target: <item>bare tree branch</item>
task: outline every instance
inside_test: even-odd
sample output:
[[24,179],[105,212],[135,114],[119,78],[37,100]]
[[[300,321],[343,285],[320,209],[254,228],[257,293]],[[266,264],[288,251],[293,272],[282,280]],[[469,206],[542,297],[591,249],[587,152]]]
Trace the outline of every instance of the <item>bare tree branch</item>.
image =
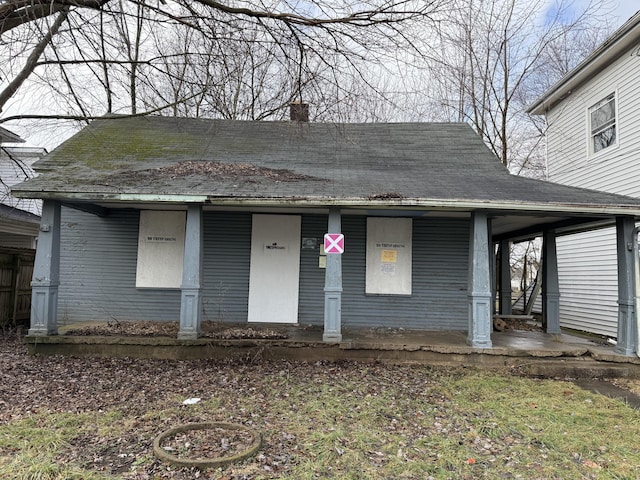
[[34,48],[28,58],[23,68],[0,94],[0,113],[6,103],[16,92],[36,67],[38,64],[38,60],[44,51],[46,47],[50,44],[53,37],[59,30],[62,25],[67,19],[67,11],[61,11],[55,21],[50,27],[47,32]]

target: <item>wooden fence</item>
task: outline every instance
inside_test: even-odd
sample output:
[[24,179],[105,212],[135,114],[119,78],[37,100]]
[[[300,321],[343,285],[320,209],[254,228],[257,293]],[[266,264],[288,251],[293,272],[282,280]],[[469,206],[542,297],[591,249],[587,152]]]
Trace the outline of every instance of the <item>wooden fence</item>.
[[30,316],[31,300],[31,282],[33,270],[35,251],[20,249],[13,249],[0,247],[0,327],[9,327],[27,322]]

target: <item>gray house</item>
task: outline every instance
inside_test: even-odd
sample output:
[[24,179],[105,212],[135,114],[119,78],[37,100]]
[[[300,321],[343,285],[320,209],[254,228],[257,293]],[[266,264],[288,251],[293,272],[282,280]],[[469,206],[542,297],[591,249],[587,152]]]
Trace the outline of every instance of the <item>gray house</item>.
[[548,332],[559,332],[559,299],[555,253],[555,236],[612,224],[618,225],[617,247],[620,267],[620,312],[618,350],[631,355],[636,349],[631,242],[635,219],[640,216],[640,199],[560,185],[510,175],[466,124],[399,123],[395,124],[321,124],[301,122],[251,122],[157,117],[121,118],[97,120],[35,165],[39,176],[12,189],[15,196],[44,199],[33,285],[31,336],[56,334],[58,325],[93,320],[125,320],[180,321],[179,339],[198,338],[202,319],[224,322],[309,324],[323,326],[325,342],[341,342],[343,327],[401,327],[409,329],[466,331],[469,345],[490,349],[495,297],[500,296],[500,311],[508,315],[511,303],[508,258],[494,268],[494,245],[544,234],[544,324]]

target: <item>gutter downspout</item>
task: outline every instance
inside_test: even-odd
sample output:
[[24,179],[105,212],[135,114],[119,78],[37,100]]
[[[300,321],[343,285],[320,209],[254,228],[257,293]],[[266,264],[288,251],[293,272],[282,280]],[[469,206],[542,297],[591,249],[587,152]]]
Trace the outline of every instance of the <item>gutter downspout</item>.
[[636,355],[640,358],[640,346],[639,348],[640,340],[640,261],[638,241],[638,234],[640,231],[640,227],[636,226],[632,232],[632,247],[634,258],[633,264],[634,266],[634,316],[636,323]]

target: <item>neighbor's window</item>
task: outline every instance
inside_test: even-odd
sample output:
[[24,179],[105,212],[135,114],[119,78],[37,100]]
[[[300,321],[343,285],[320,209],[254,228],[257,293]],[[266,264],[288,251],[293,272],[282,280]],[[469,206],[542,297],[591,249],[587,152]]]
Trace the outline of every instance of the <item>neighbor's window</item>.
[[616,144],[617,136],[615,98],[615,94],[612,94],[607,97],[596,104],[589,109],[590,121],[591,149],[592,153],[596,153],[610,146]]

